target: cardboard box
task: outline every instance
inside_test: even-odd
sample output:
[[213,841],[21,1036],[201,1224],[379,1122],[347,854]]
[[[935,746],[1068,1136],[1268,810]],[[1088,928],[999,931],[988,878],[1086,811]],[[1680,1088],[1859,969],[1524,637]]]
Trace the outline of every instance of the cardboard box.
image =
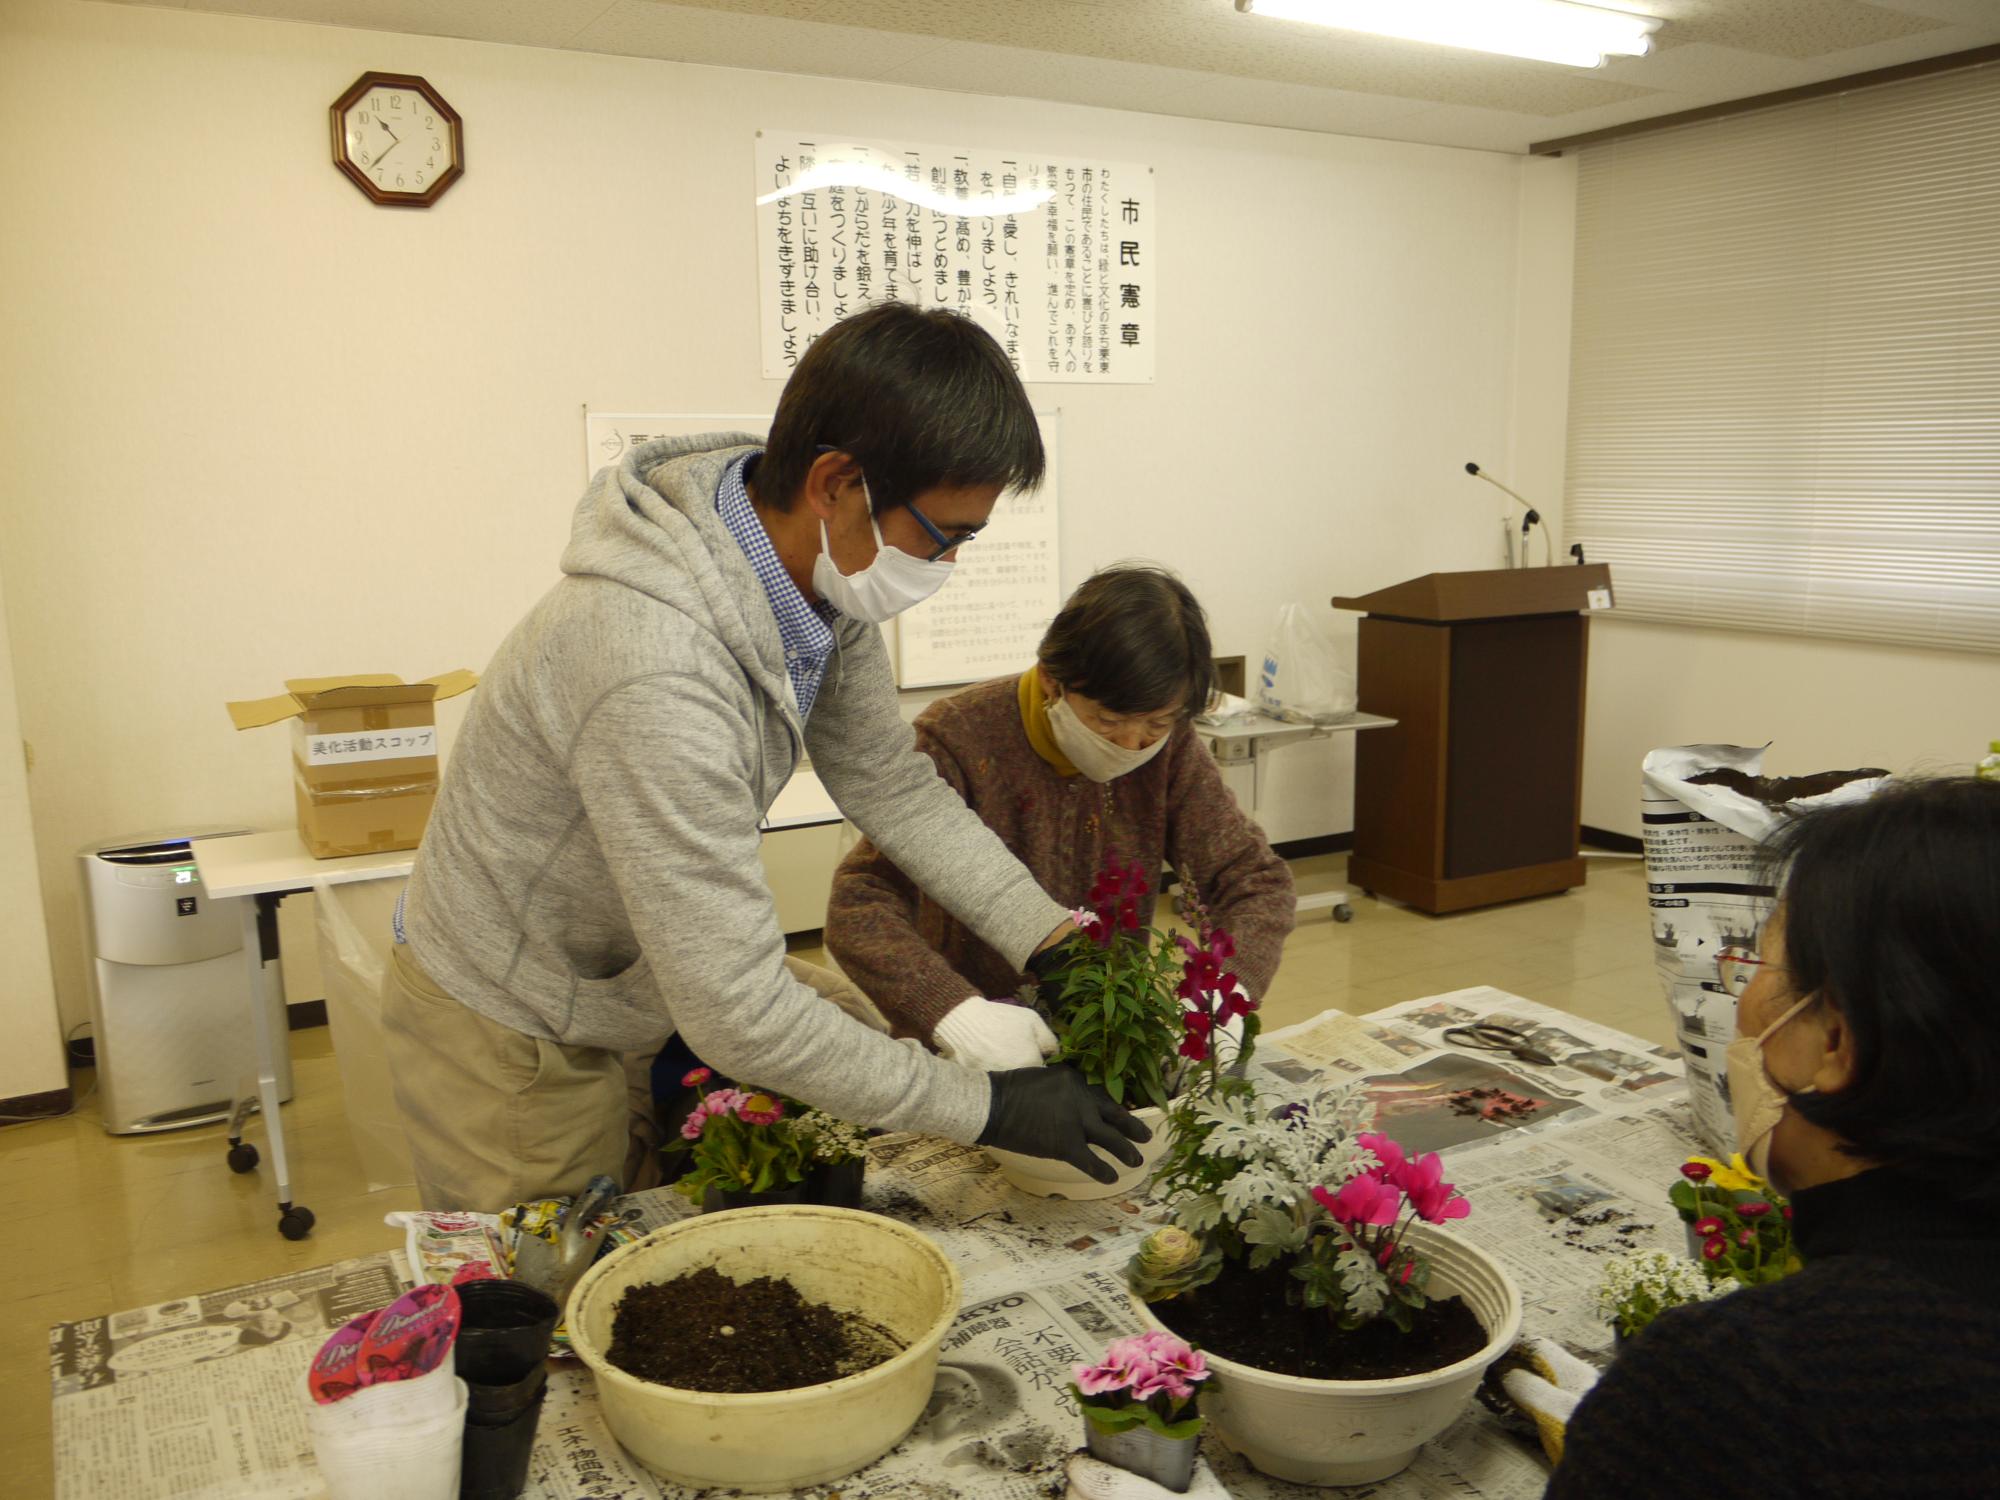
[[293,727],[293,772],[299,831],[311,855],[321,859],[414,848],[419,844],[437,792],[438,767],[434,703],[476,687],[477,675],[463,668],[412,684],[387,674],[288,680],[284,695],[226,705],[238,731],[291,720]]

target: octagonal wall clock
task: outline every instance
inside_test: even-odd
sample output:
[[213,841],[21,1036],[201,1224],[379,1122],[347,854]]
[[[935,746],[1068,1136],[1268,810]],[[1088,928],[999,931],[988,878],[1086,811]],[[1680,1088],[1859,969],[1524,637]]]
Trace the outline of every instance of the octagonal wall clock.
[[334,164],[375,204],[428,208],[464,173],[462,118],[423,77],[370,71],[360,77],[330,108]]

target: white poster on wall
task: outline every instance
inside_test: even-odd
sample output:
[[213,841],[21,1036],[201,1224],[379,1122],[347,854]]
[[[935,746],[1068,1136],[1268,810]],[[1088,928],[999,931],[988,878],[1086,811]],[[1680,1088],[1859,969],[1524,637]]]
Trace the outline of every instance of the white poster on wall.
[[[764,376],[784,379],[817,335],[849,313],[886,299],[955,310],[981,323],[1004,348],[1024,381],[1150,383],[1154,377],[1157,204],[1151,167],[999,150],[855,141],[760,130],[755,148],[758,215],[759,277]],[[823,178],[827,173],[869,180],[836,184]],[[1034,203],[1006,213],[1008,201]]]
[[[952,578],[936,596],[887,625],[885,639],[900,687],[922,688],[959,685],[1026,668],[1062,601],[1059,537],[1059,410],[1036,411],[1046,456],[1045,479],[1034,493],[1005,493],[977,541],[961,550]],[[599,413],[585,409],[586,476],[622,458],[627,451],[655,438],[741,431],[762,440],[770,428],[771,414],[720,415]]]

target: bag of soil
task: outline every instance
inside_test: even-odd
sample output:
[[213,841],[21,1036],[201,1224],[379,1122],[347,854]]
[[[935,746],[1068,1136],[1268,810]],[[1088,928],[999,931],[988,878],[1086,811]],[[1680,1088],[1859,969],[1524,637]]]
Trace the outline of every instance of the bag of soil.
[[1725,1069],[1725,1049],[1735,1030],[1736,998],[1724,988],[1715,961],[1723,948],[1754,948],[1775,894],[1761,869],[1759,847],[1793,811],[1870,796],[1890,774],[1880,769],[1834,771],[1807,776],[1765,779],[1761,773],[1765,747],[1693,745],[1658,749],[1646,755],[1642,768],[1643,841],[1656,960],[1685,1064],[1696,1131],[1713,1152],[1725,1157],[1733,1150],[1733,1129]]

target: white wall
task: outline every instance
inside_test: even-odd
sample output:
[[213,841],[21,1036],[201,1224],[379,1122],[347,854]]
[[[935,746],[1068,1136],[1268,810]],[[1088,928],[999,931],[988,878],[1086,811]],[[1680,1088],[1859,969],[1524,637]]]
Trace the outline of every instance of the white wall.
[[2000,733],[2000,658],[1989,655],[1817,640],[1783,635],[1694,628],[1600,618],[1592,633],[1583,821],[1590,826],[1635,836],[1640,832],[1638,801],[1641,759],[1652,748],[1688,743],[1771,744],[1765,771],[1781,776],[1875,765],[1897,772],[1963,772]]
[[[1182,570],[1211,610],[1219,652],[1258,655],[1276,602],[1368,590],[1426,570],[1491,564],[1490,495],[1462,474],[1464,458],[1518,454],[1514,431],[1513,383],[1548,363],[1547,325],[1516,320],[1567,295],[1567,265],[1537,292],[1520,272],[1525,200],[1566,193],[1559,175],[1528,189],[1518,158],[1013,100],[61,0],[19,0],[0,13],[0,191],[11,221],[0,241],[1,557],[24,731],[39,753],[30,788],[64,1014],[83,1014],[70,851],[86,840],[186,820],[280,826],[291,819],[284,735],[231,733],[220,706],[302,674],[478,666],[554,575],[581,469],[581,410],[766,411],[778,388],[759,376],[751,176],[758,127],[991,144],[1154,165],[1163,222],[1158,381],[1150,387],[1033,387],[1036,403],[1063,409],[1065,583],[1121,556],[1150,555]],[[468,175],[428,213],[372,208],[328,162],[327,105],[367,68],[424,73],[466,117]],[[1285,750],[1274,765],[1275,838],[1350,828],[1350,746]]]
[[0,611],[0,953],[6,956],[0,967],[0,1101],[64,1088],[67,1078],[54,995],[22,744],[13,670],[4,613]]

